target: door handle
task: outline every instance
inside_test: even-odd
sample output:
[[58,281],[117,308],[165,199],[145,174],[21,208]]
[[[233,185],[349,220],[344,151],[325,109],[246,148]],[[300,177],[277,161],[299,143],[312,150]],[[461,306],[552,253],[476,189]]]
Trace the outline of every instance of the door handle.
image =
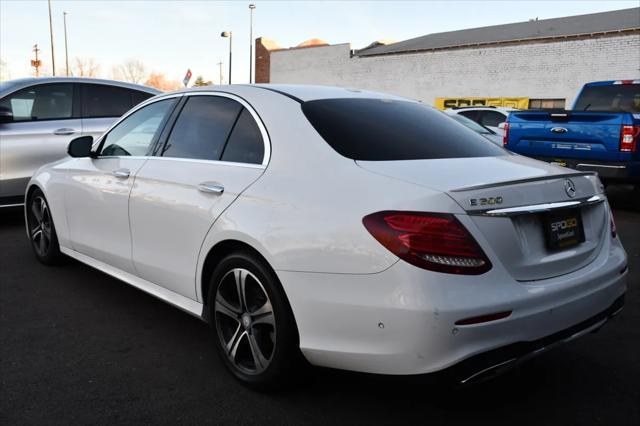
[[130,170],[125,168],[121,168],[114,171],[112,173],[113,176],[124,179],[128,178],[130,175]]
[[75,130],[70,128],[61,128],[53,131],[53,134],[56,135],[71,135],[75,133]]
[[223,194],[224,190],[224,188],[221,184],[210,182],[202,182],[204,183],[200,183],[197,187],[199,191],[219,195]]

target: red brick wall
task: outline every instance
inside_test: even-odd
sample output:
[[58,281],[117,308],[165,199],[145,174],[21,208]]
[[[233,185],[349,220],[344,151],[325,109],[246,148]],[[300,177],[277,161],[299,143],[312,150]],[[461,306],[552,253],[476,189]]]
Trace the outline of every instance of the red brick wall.
[[255,41],[255,83],[270,83],[270,50],[262,44],[262,38],[257,38]]

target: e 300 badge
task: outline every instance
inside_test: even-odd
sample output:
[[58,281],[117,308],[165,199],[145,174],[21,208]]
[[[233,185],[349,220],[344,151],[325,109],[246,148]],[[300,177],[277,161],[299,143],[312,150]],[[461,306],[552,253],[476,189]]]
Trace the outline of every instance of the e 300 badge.
[[471,198],[469,201],[471,206],[476,206],[495,205],[502,204],[504,199],[500,196],[497,197],[475,198]]

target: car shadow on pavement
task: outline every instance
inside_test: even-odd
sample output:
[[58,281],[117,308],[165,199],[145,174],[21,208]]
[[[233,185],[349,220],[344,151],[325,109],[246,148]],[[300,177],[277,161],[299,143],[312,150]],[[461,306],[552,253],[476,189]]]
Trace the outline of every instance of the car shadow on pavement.
[[607,197],[612,208],[616,210],[622,210],[634,212],[640,212],[640,184],[635,187],[629,185],[608,185],[606,188]]
[[[274,393],[259,393],[243,387],[226,372],[213,347],[208,327],[202,322],[130,286],[71,259],[60,268],[48,268],[35,261],[25,234],[22,209],[0,209],[0,392],[0,423],[50,423],[52,419],[89,423],[200,423],[208,421],[220,424],[423,424],[486,423],[492,419],[507,424],[631,424],[639,418],[637,381],[638,369],[637,293],[630,294],[628,310],[594,335],[589,335],[540,356],[491,381],[457,389],[440,386],[429,380],[361,374],[319,368],[311,369],[297,387]],[[609,187],[612,207],[635,220],[637,193],[626,187]]]

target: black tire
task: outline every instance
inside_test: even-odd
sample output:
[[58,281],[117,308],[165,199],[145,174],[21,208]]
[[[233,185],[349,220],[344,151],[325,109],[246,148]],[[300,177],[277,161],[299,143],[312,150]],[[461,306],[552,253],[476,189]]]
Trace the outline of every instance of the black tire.
[[[215,345],[222,361],[230,372],[242,383],[258,390],[281,389],[288,386],[301,377],[305,364],[299,349],[299,339],[296,324],[290,307],[275,273],[257,256],[249,252],[236,252],[228,255],[221,260],[211,275],[208,298],[209,320],[214,336]],[[244,282],[244,305],[240,298],[240,282]]]
[[59,246],[57,235],[51,214],[49,206],[43,193],[40,189],[36,189],[30,195],[25,206],[28,230],[31,246],[37,259],[42,263],[49,266],[59,264],[62,258]]

